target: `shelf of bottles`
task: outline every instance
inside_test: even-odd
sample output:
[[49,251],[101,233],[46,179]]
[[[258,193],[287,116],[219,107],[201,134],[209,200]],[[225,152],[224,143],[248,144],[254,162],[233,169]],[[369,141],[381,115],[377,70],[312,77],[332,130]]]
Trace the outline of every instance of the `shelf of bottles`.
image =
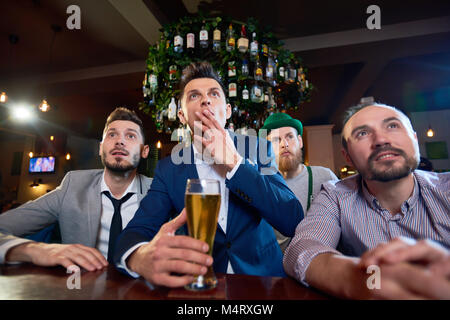
[[186,138],[187,133],[178,121],[177,112],[180,107],[178,83],[180,79],[182,69],[192,62],[209,61],[219,74],[226,89],[227,101],[232,105],[232,116],[227,123],[228,129],[244,133],[250,128],[258,130],[270,113],[297,109],[303,101],[309,100],[312,87],[306,78],[306,70],[294,54],[283,48],[281,43],[271,32],[259,29],[256,19],[250,18],[244,23],[221,17],[207,18],[200,16],[181,18],[177,23],[165,25],[161,30],[160,39],[154,46],[150,46],[143,86],[144,101],[140,105],[140,109],[154,118],[158,132],[178,135],[180,141]]

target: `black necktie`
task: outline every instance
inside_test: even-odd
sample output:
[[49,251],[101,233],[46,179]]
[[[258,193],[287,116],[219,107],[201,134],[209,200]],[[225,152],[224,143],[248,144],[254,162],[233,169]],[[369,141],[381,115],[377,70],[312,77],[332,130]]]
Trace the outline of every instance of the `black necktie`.
[[114,208],[114,212],[109,232],[108,258],[108,262],[112,264],[114,263],[113,260],[114,249],[117,237],[118,237],[122,230],[122,219],[120,210],[122,204],[128,200],[134,193],[129,193],[120,199],[118,200],[111,196],[109,191],[102,192],[111,200]]

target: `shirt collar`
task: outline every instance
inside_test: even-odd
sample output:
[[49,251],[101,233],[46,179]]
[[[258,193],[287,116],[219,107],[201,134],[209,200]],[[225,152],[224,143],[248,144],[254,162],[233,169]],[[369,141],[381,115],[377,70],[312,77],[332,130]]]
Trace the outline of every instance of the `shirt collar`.
[[[123,194],[124,195],[128,194],[129,193],[137,194],[137,176],[136,174],[134,178],[127,188]],[[111,191],[107,185],[105,179],[105,171],[104,171],[102,176],[101,187],[101,193],[105,192],[103,191],[108,191],[114,197]]]
[[[412,195],[402,204],[401,209],[402,213],[404,214],[408,212],[416,203],[418,201],[419,195],[419,188],[420,188],[417,180],[414,174],[413,173],[414,182],[414,186]],[[371,194],[367,188],[363,178],[360,175],[361,186],[362,192],[364,197],[369,204],[370,207],[375,210],[381,210],[383,209],[380,204],[376,197]]]

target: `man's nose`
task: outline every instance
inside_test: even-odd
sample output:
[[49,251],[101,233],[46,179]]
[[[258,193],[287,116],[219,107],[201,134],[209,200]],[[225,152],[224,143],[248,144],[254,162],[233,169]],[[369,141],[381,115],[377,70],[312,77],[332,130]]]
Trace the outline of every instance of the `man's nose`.
[[376,130],[378,131],[374,131],[373,136],[373,146],[376,148],[382,147],[382,146],[391,144],[390,141],[388,134],[380,130]]
[[207,96],[205,96],[202,100],[202,106],[209,106],[211,103],[211,101],[209,97]]
[[119,135],[116,135],[115,145],[124,145],[125,141],[125,139],[124,135],[123,135],[117,134]]
[[286,139],[281,139],[280,146],[284,148],[288,148],[288,143]]

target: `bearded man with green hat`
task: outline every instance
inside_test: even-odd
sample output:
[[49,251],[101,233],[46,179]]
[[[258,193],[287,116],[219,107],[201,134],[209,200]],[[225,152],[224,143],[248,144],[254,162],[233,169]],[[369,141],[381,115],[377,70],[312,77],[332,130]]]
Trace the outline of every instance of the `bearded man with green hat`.
[[[267,139],[272,142],[273,149],[275,154],[279,172],[281,173],[288,186],[296,196],[300,202],[306,215],[308,209],[315,195],[319,193],[322,183],[331,180],[339,180],[336,176],[330,169],[319,166],[305,166],[303,163],[303,153],[302,155],[303,142],[302,138],[303,132],[303,124],[298,120],[285,113],[274,113],[267,118],[263,126],[260,130],[260,136],[263,130],[267,130]],[[280,247],[283,253],[290,241],[290,237],[285,237],[281,233],[274,229]]]

